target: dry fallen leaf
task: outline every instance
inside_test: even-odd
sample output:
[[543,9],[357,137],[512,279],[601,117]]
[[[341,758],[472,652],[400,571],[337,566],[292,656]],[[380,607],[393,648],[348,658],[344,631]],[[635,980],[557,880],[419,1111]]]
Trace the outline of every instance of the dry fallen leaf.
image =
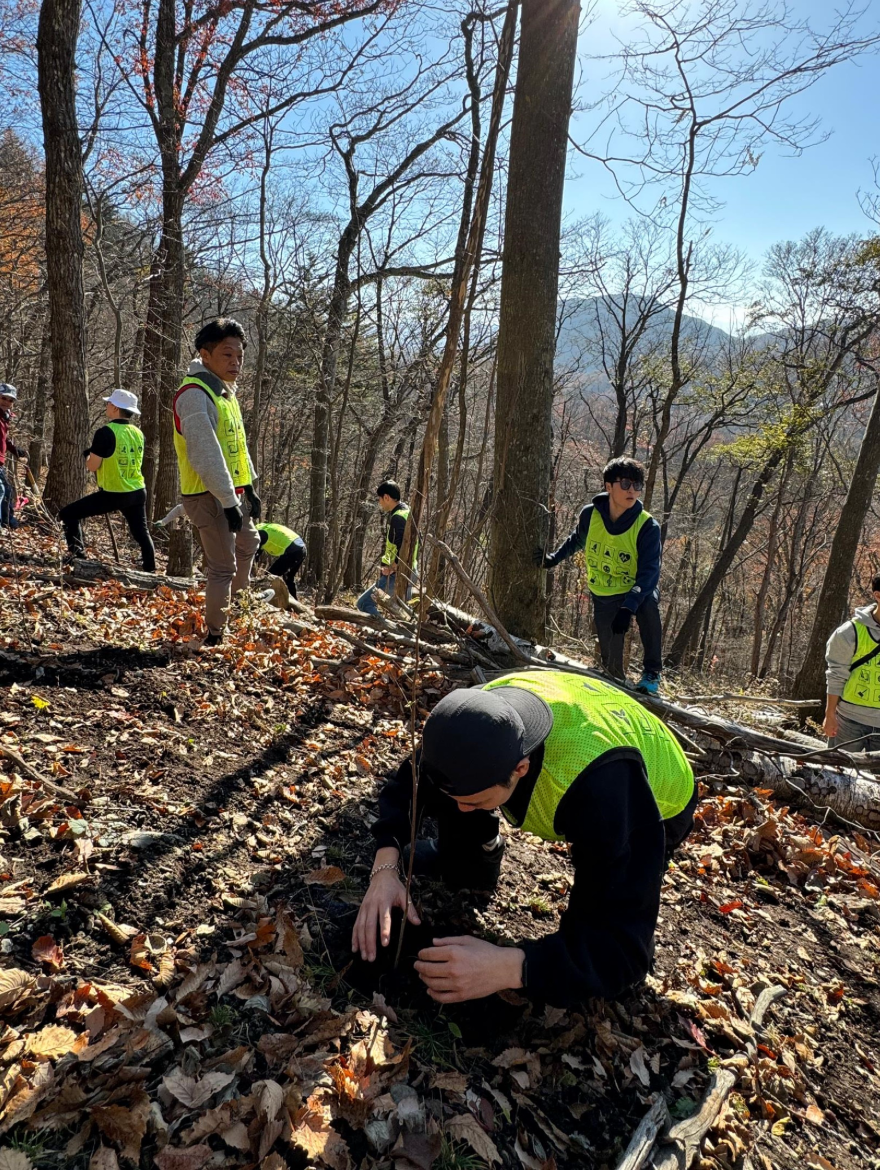
[[463,1140],[470,1146],[479,1157],[490,1164],[501,1163],[501,1157],[493,1141],[471,1113],[453,1116],[446,1124],[447,1133],[454,1140]]
[[0,1011],[12,1005],[32,989],[35,985],[35,980],[29,973],[17,968],[11,968],[6,970],[0,970]]
[[304,875],[303,879],[306,884],[333,885],[345,880],[345,873],[337,866],[330,866],[324,868],[311,871]]
[[183,1104],[191,1108],[197,1108],[206,1103],[214,1094],[227,1086],[235,1078],[233,1073],[210,1072],[198,1080],[185,1074],[178,1068],[165,1076],[162,1081],[166,1089]]
[[138,933],[131,941],[131,949],[129,962],[133,966],[152,973],[153,967],[150,957],[151,952],[148,945],[146,933]]
[[71,1029],[60,1025],[48,1025],[40,1031],[27,1036],[27,1052],[37,1060],[53,1060],[73,1050],[78,1035]]
[[84,873],[76,873],[74,874],[65,874],[53,881],[46,891],[46,896],[68,890],[86,882],[95,880],[92,875]]
[[119,1170],[119,1164],[116,1152],[112,1148],[102,1145],[91,1157],[88,1170]]
[[805,1165],[811,1170],[836,1170],[834,1164],[816,1152],[812,1151],[807,1154],[805,1161]]
[[155,1164],[158,1170],[200,1170],[213,1158],[213,1151],[209,1145],[201,1144],[183,1149],[167,1146],[155,1156]]
[[54,971],[60,970],[64,964],[63,951],[51,935],[45,935],[37,939],[32,946],[32,956],[36,962],[45,963]]
[[22,1151],[10,1150],[0,1150],[0,1170],[33,1170],[34,1164],[28,1155]]

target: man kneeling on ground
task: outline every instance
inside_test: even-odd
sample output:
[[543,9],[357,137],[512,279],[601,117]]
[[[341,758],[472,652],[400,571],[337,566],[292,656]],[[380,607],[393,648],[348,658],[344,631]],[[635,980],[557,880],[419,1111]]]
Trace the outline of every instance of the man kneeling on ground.
[[[454,889],[491,890],[497,885],[505,845],[499,834],[498,808],[510,823],[549,841],[568,840],[576,878],[558,932],[513,946],[498,946],[470,936],[438,938],[420,953],[415,967],[435,1001],[454,1002],[480,998],[505,989],[524,989],[531,995],[561,1007],[593,996],[613,998],[641,980],[650,970],[662,879],[670,853],[691,832],[696,795],[692,770],[673,734],[634,699],[609,684],[558,670],[506,675],[478,689],[458,690],[443,698],[426,721],[418,762],[417,816],[433,815],[438,827],[438,841],[417,841],[414,873],[438,878]],[[392,909],[401,908],[415,925],[420,921],[413,905],[407,906],[402,874],[403,843],[409,841],[412,792],[411,762],[407,758],[379,796],[380,817],[372,829],[378,845],[369,887],[353,929],[353,949],[370,962],[390,942]]]

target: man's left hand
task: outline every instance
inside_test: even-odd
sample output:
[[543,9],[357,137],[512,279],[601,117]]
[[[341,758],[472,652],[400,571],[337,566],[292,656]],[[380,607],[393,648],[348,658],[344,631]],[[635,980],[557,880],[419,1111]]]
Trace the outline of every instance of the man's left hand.
[[621,607],[615,615],[611,623],[611,629],[614,634],[625,634],[629,629],[633,616],[632,611],[625,607]]
[[244,490],[248,499],[251,518],[254,522],[260,521],[262,507],[260,498],[254,490],[252,485],[247,485]]
[[522,967],[525,956],[521,948],[501,947],[470,936],[435,938],[434,945],[419,952],[419,960],[413,965],[427,987],[429,995],[438,1002],[451,1003],[482,998],[501,990],[522,987]]

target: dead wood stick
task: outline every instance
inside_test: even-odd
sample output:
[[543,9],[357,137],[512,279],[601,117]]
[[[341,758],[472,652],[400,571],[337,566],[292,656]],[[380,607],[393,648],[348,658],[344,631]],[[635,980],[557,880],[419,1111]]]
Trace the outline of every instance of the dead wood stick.
[[386,629],[393,624],[386,619],[365,614],[358,610],[341,606],[319,605],[314,608],[315,617],[327,621],[340,621],[368,626],[375,630]]
[[634,1132],[625,1152],[618,1164],[616,1170],[640,1170],[645,1164],[651,1152],[658,1134],[666,1126],[669,1116],[665,1100],[659,1093],[654,1102]]
[[28,764],[17,752],[5,745],[0,744],[0,753],[9,759],[33,780],[39,783],[49,791],[65,798],[73,803],[80,804],[81,800],[76,793],[47,779]]
[[366,642],[365,640],[344,630],[338,629],[333,631],[334,635],[339,637],[360,649],[376,656],[384,660],[397,664],[404,664],[405,660],[400,656],[382,651]]
[[426,543],[434,544],[444,555],[460,579],[479,603],[486,616],[497,632],[508,645],[517,661],[527,663],[531,662],[531,656],[524,651],[515,641],[500,621],[497,614],[483,593],[467,573],[459,559],[446,543],[427,533],[424,538]]
[[699,1152],[700,1143],[719,1115],[738,1078],[737,1072],[724,1068],[714,1073],[701,1106],[696,1114],[672,1126],[667,1135],[667,1140],[678,1145],[670,1149],[660,1148],[652,1161],[653,1170],[688,1170]]
[[749,1023],[756,1032],[762,1027],[764,1016],[773,1003],[786,994],[786,987],[775,985],[765,989],[760,993],[749,1018]]
[[725,692],[721,694],[689,696],[677,696],[677,702],[683,704],[696,704],[706,702],[720,702],[733,701],[750,704],[773,706],[797,709],[821,707],[823,705],[821,700],[794,700],[782,698],[773,698],[766,696],[748,696]]
[[112,546],[115,560],[118,566],[121,563],[116,536],[113,529],[109,513],[105,513],[105,518],[108,532],[110,536]]

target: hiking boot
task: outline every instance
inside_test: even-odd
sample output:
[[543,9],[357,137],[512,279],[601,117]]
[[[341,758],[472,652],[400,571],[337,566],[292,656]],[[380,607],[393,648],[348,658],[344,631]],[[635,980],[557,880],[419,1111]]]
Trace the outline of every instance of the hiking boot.
[[[453,891],[467,890],[492,891],[497,887],[506,842],[499,835],[495,840],[481,847],[479,852],[471,854],[453,854],[441,853],[436,840],[417,841],[413,875],[436,881],[441,881]],[[408,865],[409,847],[404,848],[404,871]]]
[[198,649],[211,648],[220,645],[223,641],[223,633],[218,634],[208,633],[200,645]]
[[650,695],[657,695],[659,691],[661,677],[659,672],[644,671],[639,681],[636,685],[635,690],[643,694]]

